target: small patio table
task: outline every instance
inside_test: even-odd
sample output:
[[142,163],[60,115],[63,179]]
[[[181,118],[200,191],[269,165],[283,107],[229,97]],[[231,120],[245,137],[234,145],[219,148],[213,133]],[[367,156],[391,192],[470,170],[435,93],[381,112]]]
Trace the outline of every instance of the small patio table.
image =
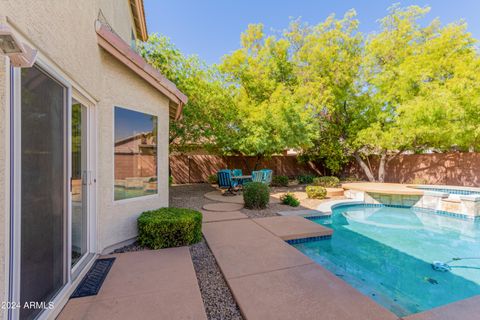
[[238,184],[243,187],[243,184],[245,180],[250,180],[252,179],[252,175],[243,175],[239,176],[232,176],[232,179],[237,180],[238,180]]
[[240,176],[232,176],[232,179],[236,179],[240,180],[245,179],[251,179],[252,177],[252,175],[242,175]]

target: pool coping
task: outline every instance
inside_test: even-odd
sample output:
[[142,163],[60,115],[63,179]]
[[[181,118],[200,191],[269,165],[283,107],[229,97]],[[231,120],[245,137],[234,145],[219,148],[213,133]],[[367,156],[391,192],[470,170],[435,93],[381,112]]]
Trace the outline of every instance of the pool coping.
[[327,201],[322,203],[315,209],[309,210],[289,211],[277,212],[281,215],[288,216],[294,215],[301,216],[310,220],[317,218],[322,218],[327,217],[331,215],[333,209],[341,206],[356,205],[364,205],[368,207],[382,207],[405,208],[411,208],[416,211],[429,214],[449,217],[465,221],[480,221],[480,216],[474,216],[440,210],[436,210],[432,209],[413,206],[398,205],[382,204],[370,204],[363,201],[356,200],[350,199],[344,199],[340,200],[335,200]]

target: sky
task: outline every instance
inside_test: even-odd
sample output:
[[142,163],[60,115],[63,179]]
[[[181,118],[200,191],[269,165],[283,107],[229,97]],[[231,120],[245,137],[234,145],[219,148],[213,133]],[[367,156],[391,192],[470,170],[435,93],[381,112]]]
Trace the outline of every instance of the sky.
[[154,128],[154,123],[151,115],[119,107],[115,107],[115,142],[139,133],[151,132]]
[[208,63],[219,63],[223,55],[230,53],[240,47],[240,34],[252,23],[264,23],[266,33],[284,30],[288,25],[291,18],[301,17],[302,21],[312,25],[316,24],[324,20],[329,14],[334,13],[340,18],[349,9],[354,8],[357,12],[360,23],[360,31],[367,33],[379,30],[378,19],[386,15],[388,7],[395,3],[400,3],[403,7],[414,4],[422,6],[429,5],[432,9],[425,20],[430,21],[437,17],[445,24],[463,19],[468,23],[468,29],[476,39],[480,39],[480,0],[434,0],[426,1],[422,0],[412,1],[364,0],[245,0],[176,0],[172,1],[160,0],[144,0],[148,32],[161,34],[169,37],[176,46],[185,54],[195,54]]

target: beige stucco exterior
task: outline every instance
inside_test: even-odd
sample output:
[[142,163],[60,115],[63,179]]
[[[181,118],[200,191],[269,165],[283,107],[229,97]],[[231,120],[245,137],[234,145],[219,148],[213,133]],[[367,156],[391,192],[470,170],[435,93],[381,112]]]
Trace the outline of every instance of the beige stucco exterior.
[[[96,243],[95,252],[100,253],[113,246],[136,237],[136,219],[142,211],[168,206],[168,143],[169,99],[98,45],[95,23],[100,13],[113,29],[126,43],[130,44],[132,31],[135,32],[129,0],[38,1],[24,0],[1,0],[0,7],[1,23],[8,25],[21,40],[39,51],[38,58],[71,84],[73,92],[94,109],[96,134],[96,231]],[[158,195],[114,202],[114,155],[113,151],[114,133],[114,109],[115,105],[158,116]],[[9,61],[0,51],[0,207],[4,208],[0,217],[0,301],[5,301],[7,296],[9,232],[9,162],[9,97],[7,83],[9,79]],[[0,310],[0,319],[5,318],[6,314],[4,310]]]

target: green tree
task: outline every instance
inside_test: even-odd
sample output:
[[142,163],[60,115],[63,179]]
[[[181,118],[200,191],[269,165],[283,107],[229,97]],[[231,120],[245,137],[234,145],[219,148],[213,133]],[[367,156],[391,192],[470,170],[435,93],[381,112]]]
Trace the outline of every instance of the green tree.
[[[442,26],[437,18],[423,28],[419,22],[431,9],[414,6],[403,8],[394,5],[390,10],[390,14],[381,20],[382,31],[373,35],[366,41],[363,67],[364,73],[363,86],[368,89],[372,104],[381,107],[376,109],[375,116],[366,128],[359,130],[354,143],[356,152],[355,157],[370,179],[384,182],[386,166],[391,159],[405,151],[418,152],[430,149],[445,151],[455,146],[464,150],[479,148],[480,62],[474,39],[466,30],[466,24],[462,22]],[[379,155],[378,173],[376,178],[371,169],[363,160],[367,155]]]
[[324,22],[314,26],[303,25],[297,21],[292,22],[287,35],[295,45],[296,51],[292,54],[299,85],[297,91],[305,103],[312,106],[315,112],[314,118],[318,123],[318,130],[314,140],[314,144],[303,152],[303,156],[308,159],[323,161],[332,172],[339,172],[345,164],[349,162],[354,152],[354,143],[358,131],[368,126],[372,114],[369,96],[360,83],[363,57],[363,35],[358,32],[358,21],[354,10],[350,10],[340,19],[336,19],[334,15],[329,16]]
[[[384,181],[387,164],[398,155],[404,152],[419,152],[431,149],[448,150],[453,146],[465,150],[479,148],[479,91],[480,80],[479,59],[474,40],[466,30],[466,25],[462,22],[442,26],[437,19],[424,27],[418,22],[430,9],[416,6],[404,8],[395,5],[381,22],[381,31],[365,39],[357,30],[358,23],[354,11],[350,11],[340,20],[330,17],[324,22],[311,28],[294,25],[291,34],[299,49],[294,56],[297,77],[304,100],[316,107],[320,129],[314,147],[304,151],[306,157],[322,159],[332,171],[338,171],[353,157],[363,170],[370,181]],[[374,171],[368,160],[372,156],[378,158],[377,172]]]
[[166,37],[152,34],[147,42],[141,43],[139,47],[142,55],[150,64],[160,71],[163,75],[174,83],[189,98],[188,103],[184,106],[182,118],[178,121],[170,121],[170,144],[171,150],[180,151],[187,151],[193,148],[203,147],[209,149],[215,149],[217,144],[223,144],[232,130],[229,126],[232,119],[236,118],[236,111],[233,101],[231,91],[225,84],[224,80],[216,67],[207,65],[195,56],[185,56]]
[[234,99],[238,114],[238,118],[232,123],[236,135],[228,143],[219,147],[222,153],[257,157],[257,163],[261,158],[281,153],[287,148],[308,148],[311,144],[311,140],[314,129],[314,122],[311,117],[311,109],[297,93],[298,83],[291,57],[292,43],[284,37],[278,39],[273,36],[265,36],[262,24],[250,25],[241,37],[241,48],[223,58],[220,68],[226,78],[235,88]]

